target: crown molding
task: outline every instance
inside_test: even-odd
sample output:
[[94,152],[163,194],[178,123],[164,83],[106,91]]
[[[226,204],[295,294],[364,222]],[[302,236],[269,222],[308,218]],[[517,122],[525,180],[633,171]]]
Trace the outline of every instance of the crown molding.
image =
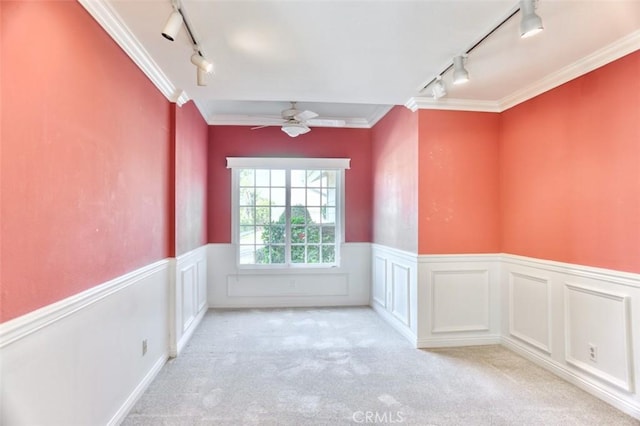
[[630,34],[559,70],[530,85],[507,96],[499,100],[498,104],[502,112],[510,108],[574,79],[614,61],[635,51],[640,49],[640,29]]
[[368,127],[371,128],[390,111],[393,107],[393,105],[384,105],[386,106],[381,106],[377,107],[375,111],[371,114],[370,115],[367,120],[368,124]]
[[414,97],[405,102],[405,107],[414,112],[420,109],[429,109],[448,110],[465,111],[488,112],[501,112],[500,108],[497,102],[493,101],[442,98],[435,100],[431,97]]
[[[283,123],[283,119],[278,116],[271,116],[259,117],[247,115],[225,114],[216,114],[208,116],[207,123],[211,125],[250,126],[281,126]],[[366,118],[354,117],[349,118],[327,117],[321,117],[324,119],[336,119],[343,120],[346,122],[344,126],[340,126],[340,128],[371,128],[373,124],[371,124]],[[334,126],[309,125],[309,127],[325,127],[334,128]]]
[[77,0],[124,51],[144,73],[149,79],[170,102],[174,102],[181,106],[189,100],[188,95],[182,90],[177,88],[163,72],[157,64],[120,18],[117,13],[106,0]]
[[442,98],[435,100],[431,97],[412,97],[405,103],[405,107],[415,112],[419,109],[432,109],[470,111],[497,112],[502,112],[583,75],[640,49],[640,29],[559,70],[539,80],[528,86],[514,92],[497,101],[471,100]]

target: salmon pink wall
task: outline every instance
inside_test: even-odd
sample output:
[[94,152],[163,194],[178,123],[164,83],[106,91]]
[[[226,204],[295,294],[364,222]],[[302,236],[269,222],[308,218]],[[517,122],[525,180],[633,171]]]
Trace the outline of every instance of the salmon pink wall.
[[503,113],[501,144],[502,248],[508,253],[640,273],[640,78],[640,52],[636,52],[509,110]]
[[2,263],[0,267],[1,300],[0,321],[6,321],[77,293],[137,268],[167,257],[169,250],[169,194],[173,188],[169,178],[170,105],[132,62],[77,2],[49,1],[1,1],[1,74],[0,101],[3,105],[1,121],[0,215]]
[[396,106],[372,128],[373,162],[373,242],[395,248],[415,253],[418,247],[418,223],[417,219],[418,203],[418,113],[414,113],[404,107]]
[[206,208],[207,188],[207,164],[208,126],[193,102],[189,102],[181,107],[171,105],[175,110],[175,223],[176,256],[178,256],[206,244],[207,240],[207,212]]
[[351,158],[351,168],[345,172],[345,195],[346,199],[345,224],[345,238],[347,242],[371,242],[371,210],[372,200],[371,163],[371,148],[370,133],[368,129],[325,128],[313,128],[310,133],[292,139],[281,131],[279,127],[270,127],[254,130],[244,126],[209,126],[209,152],[208,226],[210,243],[231,243],[231,171],[226,168],[226,157],[310,157]]
[[419,110],[419,204],[418,209],[419,243],[418,254],[493,253],[500,252],[499,182],[498,143],[500,115],[490,113],[430,110]]

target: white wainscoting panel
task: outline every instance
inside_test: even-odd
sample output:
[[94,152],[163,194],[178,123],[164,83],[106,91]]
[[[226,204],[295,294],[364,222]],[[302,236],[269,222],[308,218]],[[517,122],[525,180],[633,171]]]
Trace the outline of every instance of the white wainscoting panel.
[[417,255],[404,251],[372,243],[371,256],[373,283],[372,297],[370,303],[376,312],[392,326],[409,340],[413,345],[417,345],[418,321],[418,294]]
[[510,272],[509,277],[509,299],[510,303],[509,318],[509,333],[534,347],[547,353],[551,353],[551,320],[549,279],[519,272]]
[[[502,282],[505,307],[503,311],[503,344],[585,390],[640,420],[639,370],[640,362],[640,323],[637,319],[640,315],[640,275],[624,272],[505,254],[502,257]],[[595,360],[590,357],[590,345],[595,347]]]
[[632,377],[632,364],[630,340],[630,314],[628,306],[629,296],[599,290],[575,284],[565,283],[565,309],[566,361],[570,364],[625,390],[631,392],[633,388]]
[[336,268],[292,269],[274,269],[266,270],[237,268],[235,256],[236,250],[233,244],[208,244],[208,298],[210,307],[218,308],[269,307],[338,306],[369,305],[371,289],[371,248],[369,243],[344,243],[341,248],[341,266]]
[[501,308],[500,303],[499,256],[492,254],[475,254],[461,255],[419,255],[419,287],[424,289],[418,301],[419,319],[418,347],[464,346],[494,344],[500,343],[500,316]]
[[207,300],[207,246],[203,246],[177,257],[174,261],[175,269],[173,287],[172,310],[170,342],[170,355],[173,357],[177,356],[188,341],[204,315],[208,307]]
[[396,263],[392,263],[391,270],[390,302],[391,312],[401,323],[410,328],[411,328],[411,299],[410,297],[412,284],[411,281],[411,266],[403,265]]
[[373,257],[372,291],[372,304],[375,303],[386,309],[387,287],[387,260],[384,258],[377,255]]
[[[117,425],[121,421],[164,364],[168,356],[170,266],[168,260],[162,260],[0,325],[0,352],[3,384],[0,388],[0,425]],[[147,340],[147,352],[143,356],[143,340]]]
[[490,327],[489,321],[490,295],[489,269],[471,270],[461,270],[455,269],[453,270],[431,270],[432,293],[431,300],[432,324],[432,333],[441,333],[471,331],[487,331]]

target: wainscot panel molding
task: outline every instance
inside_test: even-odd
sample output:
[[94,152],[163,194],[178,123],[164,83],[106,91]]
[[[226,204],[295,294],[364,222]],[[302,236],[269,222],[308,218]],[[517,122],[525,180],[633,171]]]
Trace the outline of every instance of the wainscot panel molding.
[[636,321],[640,313],[640,275],[631,273],[504,254],[501,261],[502,298],[504,307],[502,317],[503,336],[502,343],[506,346],[630,415],[640,419],[639,371],[640,365],[640,322]]
[[[0,424],[113,424],[118,425],[164,364],[168,357],[170,268],[170,260],[162,260],[0,325],[0,356],[2,360],[2,386],[0,392]],[[143,341],[146,341],[146,353],[143,353]]]
[[171,357],[176,357],[189,340],[202,319],[208,308],[207,297],[207,271],[208,267],[207,244],[184,254],[174,259],[172,267],[172,281],[170,323],[170,342],[169,353]]
[[418,270],[417,255],[401,250],[377,244],[372,244],[371,252],[372,272],[372,297],[369,305],[387,322],[410,341],[415,347],[417,343],[418,333],[418,314],[419,310],[418,303]]
[[332,268],[254,269],[237,268],[236,257],[236,247],[232,244],[208,244],[208,306],[216,308],[302,307],[307,306],[352,306],[369,304],[371,288],[371,245],[367,243],[344,243],[341,247],[341,266]]
[[418,256],[419,268],[419,287],[423,290],[418,305],[420,321],[418,339],[418,347],[470,346],[475,345],[498,344],[501,339],[500,256],[493,254],[457,254],[453,255],[422,255]]

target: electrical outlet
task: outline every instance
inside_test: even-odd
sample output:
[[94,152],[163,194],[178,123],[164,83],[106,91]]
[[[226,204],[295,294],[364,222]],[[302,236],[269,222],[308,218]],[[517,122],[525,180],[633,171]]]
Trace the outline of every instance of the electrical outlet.
[[593,362],[597,362],[597,346],[593,344],[589,343],[588,346],[589,359]]
[[146,355],[147,351],[147,339],[144,339],[142,342],[142,354],[143,356]]

